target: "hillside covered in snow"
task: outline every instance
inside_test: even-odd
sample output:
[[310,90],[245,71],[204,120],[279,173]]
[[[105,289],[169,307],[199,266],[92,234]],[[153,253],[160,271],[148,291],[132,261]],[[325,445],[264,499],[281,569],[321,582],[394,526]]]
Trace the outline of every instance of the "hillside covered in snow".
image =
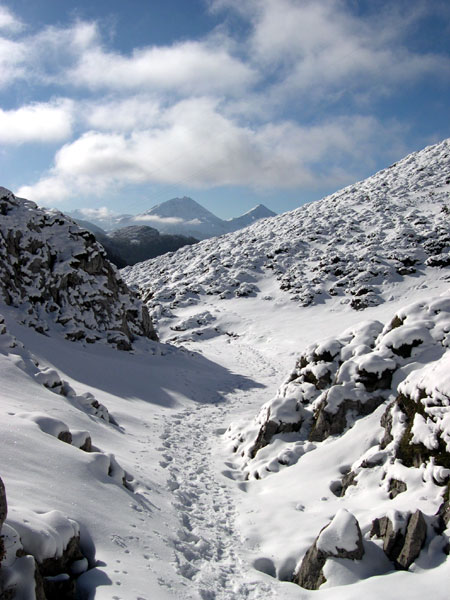
[[263,220],[244,230],[217,239],[207,240],[195,248],[187,247],[157,260],[144,262],[122,271],[126,280],[153,295],[149,306],[174,307],[200,303],[203,296],[216,296],[222,299],[250,296],[271,297],[265,292],[268,282],[275,281],[277,290],[287,293],[292,301],[304,306],[325,302],[334,296],[357,310],[376,305],[388,299],[391,286],[408,277],[419,278],[432,269],[438,270],[450,264],[450,235],[448,226],[450,178],[449,169],[450,151],[449,142],[445,141],[408,157],[366,180],[346,188],[324,199],[268,220]]
[[[305,590],[319,590],[324,598],[421,597],[425,589],[443,600],[449,575],[448,552],[450,457],[449,317],[450,245],[450,146],[448,140],[410,156],[374,176],[315,203],[238,232],[124,270],[124,279],[138,290],[157,319],[162,337],[204,351],[223,347],[223,353],[237,351],[243,362],[259,363],[261,369],[289,373],[283,384],[255,413],[232,423],[225,434],[229,452],[226,475],[244,492],[238,519],[244,535],[258,549],[252,565],[270,578],[291,583],[283,589],[284,597],[307,598]],[[293,583],[304,589],[295,596]]]
[[[89,233],[60,213],[43,209],[0,188],[0,598],[27,600],[280,600],[399,600],[447,599],[450,574],[449,484],[450,480],[450,225],[450,149],[448,140],[410,156],[382,172],[318,202],[118,272]],[[159,340],[149,319],[152,313]]]

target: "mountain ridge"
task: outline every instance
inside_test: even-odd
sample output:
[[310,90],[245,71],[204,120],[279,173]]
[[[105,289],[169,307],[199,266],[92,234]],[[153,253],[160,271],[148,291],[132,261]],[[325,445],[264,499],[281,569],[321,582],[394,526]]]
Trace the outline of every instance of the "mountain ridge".
[[[250,225],[256,220],[275,216],[274,212],[260,204],[240,216],[225,220],[218,217],[190,197],[183,196],[171,199],[157,205],[137,215],[119,215],[115,217],[96,218],[91,216],[89,221],[108,232],[124,227],[146,224],[155,228],[162,233],[192,237],[199,239],[205,239],[222,235]],[[82,211],[73,211],[68,214],[76,219],[86,219]]]

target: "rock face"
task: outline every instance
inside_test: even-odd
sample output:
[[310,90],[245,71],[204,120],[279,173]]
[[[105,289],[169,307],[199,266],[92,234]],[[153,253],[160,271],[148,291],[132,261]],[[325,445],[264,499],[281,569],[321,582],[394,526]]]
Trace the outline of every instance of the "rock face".
[[345,509],[341,509],[327,526],[322,529],[314,543],[306,553],[298,570],[294,575],[293,582],[307,589],[317,590],[326,580],[323,569],[328,558],[359,560],[363,559],[364,551],[361,530],[358,522],[354,516]]
[[7,504],[5,488],[2,480],[0,477],[0,569],[1,567],[1,562],[3,557],[4,551],[4,547],[3,538],[1,537],[1,533],[2,527],[7,515]]
[[102,339],[122,350],[130,349],[134,337],[142,336],[155,340],[156,336],[147,310],[120,278],[91,233],[81,229],[71,220],[59,212],[40,209],[33,203],[16,197],[4,188],[0,188],[0,294],[7,305],[20,309],[22,322],[44,334],[51,329],[74,341],[80,340],[91,343]]
[[427,527],[422,511],[418,510],[414,513],[405,515],[396,515],[395,526],[391,519],[387,516],[375,520],[372,525],[371,537],[376,537],[383,540],[383,549],[389,559],[394,562],[396,568],[407,570],[418,556],[425,542],[427,534]]

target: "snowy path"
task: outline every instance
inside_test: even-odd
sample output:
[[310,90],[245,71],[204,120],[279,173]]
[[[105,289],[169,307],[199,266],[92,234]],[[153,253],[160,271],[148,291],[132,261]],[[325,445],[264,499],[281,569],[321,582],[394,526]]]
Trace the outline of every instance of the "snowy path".
[[[255,600],[275,598],[271,585],[262,581],[258,573],[242,561],[245,553],[239,533],[236,529],[236,514],[235,501],[230,489],[230,482],[235,476],[232,463],[222,463],[222,473],[220,469],[221,461],[216,460],[217,449],[221,442],[220,436],[224,433],[236,412],[254,404],[259,405],[268,392],[258,387],[252,391],[235,392],[225,397],[221,402],[201,404],[166,417],[161,437],[162,444],[158,449],[161,453],[160,465],[168,471],[167,485],[173,494],[173,506],[179,518],[179,527],[172,540],[175,552],[175,569],[186,582],[186,593],[183,598],[197,600],[229,600],[233,598]],[[227,348],[228,359],[254,372],[240,373],[247,376],[271,378],[278,383],[279,375],[255,349],[239,344],[229,344]],[[230,373],[231,380],[236,376]]]

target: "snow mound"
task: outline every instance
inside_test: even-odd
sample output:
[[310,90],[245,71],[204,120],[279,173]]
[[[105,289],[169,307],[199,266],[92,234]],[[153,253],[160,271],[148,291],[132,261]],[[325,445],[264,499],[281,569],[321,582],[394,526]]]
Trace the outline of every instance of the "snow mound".
[[0,188],[0,290],[4,304],[20,310],[20,321],[42,333],[58,332],[71,341],[81,340],[91,344],[101,339],[121,349],[130,349],[133,339],[139,336],[156,338],[147,310],[120,278],[114,267],[106,260],[104,251],[96,242],[92,234],[78,227],[73,221],[57,211],[40,209],[33,203],[16,197],[4,188]]
[[279,294],[286,295],[303,307],[335,297],[357,311],[379,304],[386,299],[386,285],[398,283],[407,277],[420,277],[437,268],[440,276],[448,276],[450,240],[450,229],[448,220],[450,183],[447,175],[450,163],[450,141],[446,141],[410,155],[401,161],[365,180],[342,190],[326,198],[282,215],[258,222],[243,230],[183,248],[173,253],[126,268],[121,272],[127,283],[140,289],[149,307],[155,314],[202,302],[209,296],[225,299],[260,295],[265,282],[274,281]]

